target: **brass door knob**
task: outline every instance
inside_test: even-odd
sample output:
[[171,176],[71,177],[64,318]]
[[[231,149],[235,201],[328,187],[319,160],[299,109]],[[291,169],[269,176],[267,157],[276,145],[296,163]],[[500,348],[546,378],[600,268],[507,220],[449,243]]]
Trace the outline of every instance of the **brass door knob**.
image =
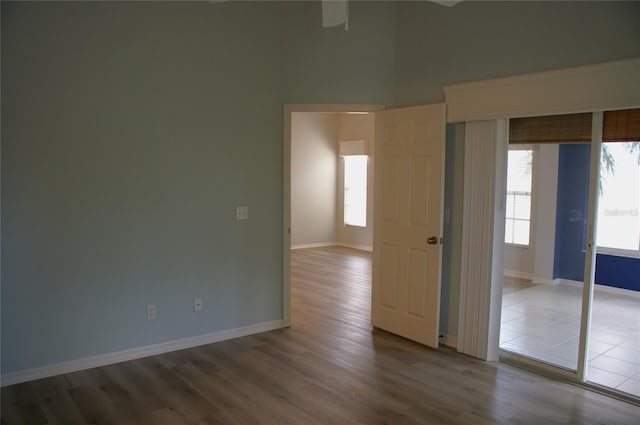
[[436,245],[438,242],[438,238],[436,236],[432,236],[427,239],[427,243],[431,245]]

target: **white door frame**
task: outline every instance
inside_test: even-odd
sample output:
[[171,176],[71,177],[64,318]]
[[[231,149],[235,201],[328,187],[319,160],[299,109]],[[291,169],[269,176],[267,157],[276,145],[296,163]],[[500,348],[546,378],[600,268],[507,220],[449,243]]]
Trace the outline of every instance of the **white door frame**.
[[331,113],[352,112],[364,112],[371,113],[385,109],[385,105],[367,104],[285,104],[283,111],[283,215],[282,238],[283,261],[282,265],[283,269],[282,296],[282,314],[284,327],[291,327],[291,279],[290,275],[291,261],[291,136],[292,114],[296,112],[327,112]]

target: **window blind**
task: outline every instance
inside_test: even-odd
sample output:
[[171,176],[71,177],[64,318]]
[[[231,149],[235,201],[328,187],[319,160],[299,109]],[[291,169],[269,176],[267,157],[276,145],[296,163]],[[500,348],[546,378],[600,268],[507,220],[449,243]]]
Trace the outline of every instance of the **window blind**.
[[638,109],[632,109],[616,111],[610,111],[604,112],[603,121],[603,142],[613,142],[620,141],[624,142],[635,141],[640,141],[640,108]]
[[[509,144],[576,143],[589,143],[591,139],[591,113],[572,114],[510,119],[509,136]],[[617,142],[640,141],[640,108],[615,111],[604,111],[603,126],[603,142]]]

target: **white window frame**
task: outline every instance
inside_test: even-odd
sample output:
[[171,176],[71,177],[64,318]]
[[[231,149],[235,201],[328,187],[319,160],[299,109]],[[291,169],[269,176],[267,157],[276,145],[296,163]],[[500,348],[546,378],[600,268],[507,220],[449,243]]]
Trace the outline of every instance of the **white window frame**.
[[[536,166],[537,148],[535,145],[523,144],[519,144],[515,145],[508,145],[507,150],[509,151],[516,150],[528,150],[532,151],[533,159],[532,157],[531,184],[531,205],[529,219],[529,244],[521,244],[509,242],[505,242],[505,246],[526,249],[533,248],[534,244],[535,230],[535,212],[536,210],[535,205],[536,171],[537,171]],[[505,229],[506,227],[507,214],[506,207],[506,199],[509,195],[505,189],[506,198],[505,196]],[[507,161],[508,159],[508,152],[507,153]],[[505,174],[505,181],[507,176]]]

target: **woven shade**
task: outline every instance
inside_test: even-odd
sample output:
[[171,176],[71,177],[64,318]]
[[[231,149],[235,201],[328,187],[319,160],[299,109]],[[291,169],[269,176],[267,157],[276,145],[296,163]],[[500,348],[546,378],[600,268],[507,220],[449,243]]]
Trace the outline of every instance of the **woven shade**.
[[[591,135],[592,113],[586,113],[510,119],[509,144],[580,143],[590,143]],[[603,117],[603,142],[619,142],[640,141],[640,108],[616,111],[605,111]]]
[[552,143],[589,143],[591,140],[591,129],[592,113],[582,113],[578,114],[558,115],[549,116],[510,119],[509,140],[509,144],[529,144]]
[[623,142],[636,141],[640,141],[640,109],[629,109],[631,110],[610,111],[604,112],[603,123],[603,142],[612,142],[619,141]]

